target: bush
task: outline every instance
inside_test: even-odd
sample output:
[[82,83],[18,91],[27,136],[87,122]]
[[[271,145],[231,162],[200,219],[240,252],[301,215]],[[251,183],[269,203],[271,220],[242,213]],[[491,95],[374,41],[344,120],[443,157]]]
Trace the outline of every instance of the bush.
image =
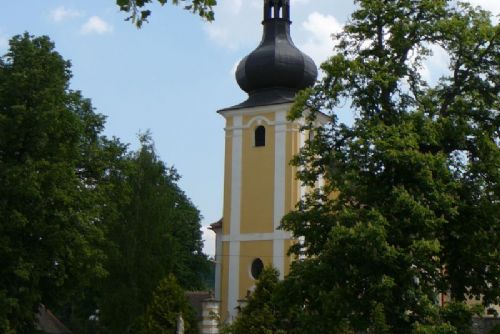
[[500,334],[500,325],[496,325],[487,333],[490,334]]

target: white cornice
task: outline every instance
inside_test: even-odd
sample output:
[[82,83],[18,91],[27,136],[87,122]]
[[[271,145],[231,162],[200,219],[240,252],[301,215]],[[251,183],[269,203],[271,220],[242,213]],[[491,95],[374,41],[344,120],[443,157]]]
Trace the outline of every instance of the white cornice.
[[252,107],[247,108],[231,109],[226,109],[217,112],[224,117],[229,117],[238,115],[245,116],[256,114],[259,114],[273,112],[286,110],[288,112],[293,104],[294,103],[281,103],[283,104],[268,105]]
[[[269,113],[281,111],[286,110],[288,113],[293,105],[293,101],[289,103],[285,103],[244,108],[232,109],[227,109],[216,111],[225,118],[235,116],[250,116],[256,114]],[[326,124],[331,121],[331,117],[321,112],[318,112],[316,117],[317,126],[321,126]],[[294,122],[301,124],[305,124],[305,120],[310,112],[306,110],[302,118]],[[270,122],[271,125],[275,125],[276,123]],[[228,129],[233,129],[231,128],[225,128]]]

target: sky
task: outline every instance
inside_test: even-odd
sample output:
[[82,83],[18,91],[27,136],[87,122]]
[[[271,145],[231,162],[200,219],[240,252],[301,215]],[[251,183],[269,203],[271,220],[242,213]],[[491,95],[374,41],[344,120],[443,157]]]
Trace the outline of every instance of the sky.
[[[214,234],[206,227],[221,218],[223,197],[224,119],[215,111],[244,101],[246,97],[235,81],[234,72],[239,61],[259,44],[262,31],[262,0],[219,0],[215,12],[215,22],[208,23],[176,6],[153,6],[150,21],[139,30],[124,20],[126,14],[119,12],[114,0],[0,0],[0,56],[7,51],[9,38],[26,31],[36,36],[47,35],[55,42],[57,51],[72,63],[72,89],[82,91],[83,96],[91,99],[96,112],[107,116],[105,134],[110,137],[115,136],[135,150],[138,146],[137,133],[151,130],[158,156],[169,166],[175,166],[181,176],[180,186],[201,212],[206,254],[214,255]],[[298,47],[313,58],[318,66],[331,55],[334,44],[331,34],[340,31],[355,7],[352,0],[291,0],[292,38]],[[446,56],[439,50],[435,50],[435,55],[423,69],[425,75],[430,80],[446,68]],[[496,14],[500,14],[500,0],[472,0],[473,5],[480,5]],[[347,110],[338,112],[341,121],[349,122],[353,116]]]

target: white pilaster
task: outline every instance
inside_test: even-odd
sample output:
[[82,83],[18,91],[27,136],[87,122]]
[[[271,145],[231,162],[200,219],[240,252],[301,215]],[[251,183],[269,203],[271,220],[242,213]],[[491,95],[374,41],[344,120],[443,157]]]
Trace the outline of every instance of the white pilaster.
[[[230,235],[240,235],[241,201],[242,169],[242,131],[243,115],[234,115],[233,120],[232,155],[231,172],[231,199],[230,222]],[[237,315],[236,307],[238,306],[239,293],[240,241],[233,241],[229,243],[229,271],[228,294],[228,307],[231,319]]]
[[[277,231],[282,218],[285,213],[285,188],[286,166],[286,136],[287,132],[286,117],[286,110],[281,110],[276,112],[275,121],[275,154],[274,187],[274,231]],[[280,278],[283,279],[284,275],[285,264],[284,239],[275,239],[273,242],[273,265],[280,273]]]

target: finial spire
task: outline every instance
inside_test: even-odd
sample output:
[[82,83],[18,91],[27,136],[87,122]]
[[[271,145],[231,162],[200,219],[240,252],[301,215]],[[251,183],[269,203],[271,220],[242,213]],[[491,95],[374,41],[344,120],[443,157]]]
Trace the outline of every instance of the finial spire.
[[290,20],[290,0],[264,0],[264,21],[272,19],[281,19]]

